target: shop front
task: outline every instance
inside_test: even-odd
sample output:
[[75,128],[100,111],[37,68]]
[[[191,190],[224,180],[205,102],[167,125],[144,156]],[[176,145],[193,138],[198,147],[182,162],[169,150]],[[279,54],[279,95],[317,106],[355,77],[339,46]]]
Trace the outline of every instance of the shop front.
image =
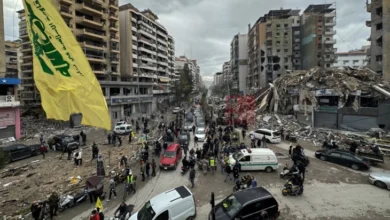
[[4,107],[0,108],[0,140],[3,139],[10,139],[15,138],[16,140],[20,139],[21,135],[20,124],[20,111],[19,107]]

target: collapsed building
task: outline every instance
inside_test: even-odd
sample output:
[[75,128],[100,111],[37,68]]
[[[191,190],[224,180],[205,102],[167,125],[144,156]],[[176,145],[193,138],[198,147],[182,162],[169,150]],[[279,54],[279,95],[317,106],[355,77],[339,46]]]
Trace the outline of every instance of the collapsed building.
[[257,113],[272,112],[294,115],[298,122],[308,125],[314,128],[316,127],[354,131],[365,131],[373,128],[390,129],[390,85],[389,83],[382,80],[380,75],[367,68],[359,69],[346,68],[344,69],[324,69],[317,67],[306,71],[296,71],[282,75],[271,84],[271,88],[259,96],[260,103],[256,109]]

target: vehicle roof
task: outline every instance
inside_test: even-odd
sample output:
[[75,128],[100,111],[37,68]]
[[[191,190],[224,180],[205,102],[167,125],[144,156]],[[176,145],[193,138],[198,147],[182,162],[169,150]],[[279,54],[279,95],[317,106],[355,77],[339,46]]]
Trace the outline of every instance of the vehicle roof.
[[234,193],[234,195],[239,202],[244,205],[245,204],[249,202],[254,201],[270,198],[274,198],[273,197],[267,190],[262,187],[254,187],[256,188],[251,188],[239,191]]
[[0,147],[1,148],[4,150],[8,150],[14,148],[18,146],[28,146],[24,144],[11,144],[13,145],[1,146]]
[[167,151],[175,151],[179,146],[180,148],[180,144],[176,143],[172,143],[174,144],[170,144],[167,149]]
[[242,149],[241,151],[244,155],[259,154],[274,154],[274,151],[268,148],[251,148],[250,151],[252,152],[250,152],[246,149]]
[[158,213],[162,210],[169,206],[182,202],[182,200],[192,195],[191,191],[186,187],[184,186],[179,186],[179,187],[172,189],[157,195],[158,196],[153,197],[150,201],[151,204],[153,209]]

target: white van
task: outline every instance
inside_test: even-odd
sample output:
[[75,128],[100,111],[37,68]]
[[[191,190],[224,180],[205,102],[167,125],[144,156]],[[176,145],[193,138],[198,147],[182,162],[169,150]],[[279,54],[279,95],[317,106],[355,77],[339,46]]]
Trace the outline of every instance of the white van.
[[123,124],[115,126],[114,131],[115,134],[126,135],[124,134],[129,134],[132,130],[132,126],[129,124]]
[[258,129],[254,131],[249,132],[251,133],[249,134],[253,134],[256,139],[262,139],[264,135],[268,143],[280,143],[281,141],[281,137],[280,132],[267,129]]
[[131,216],[129,220],[147,219],[148,220],[191,220],[195,219],[196,214],[196,210],[194,198],[191,191],[187,187],[183,186],[180,186],[176,188],[169,190],[158,195],[154,197],[149,201],[145,203],[143,207],[136,213]]
[[278,160],[275,154],[271,149],[265,148],[254,148],[250,149],[243,149],[236,153],[230,155],[229,158],[230,165],[233,166],[237,163],[235,162],[238,161],[240,165],[242,171],[253,170],[264,170],[269,173],[273,171],[274,170],[278,169],[279,165],[278,164]]

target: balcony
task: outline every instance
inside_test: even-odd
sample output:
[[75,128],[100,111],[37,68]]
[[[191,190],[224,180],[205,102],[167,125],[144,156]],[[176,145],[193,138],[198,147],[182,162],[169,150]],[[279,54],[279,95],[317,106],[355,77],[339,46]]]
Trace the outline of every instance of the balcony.
[[91,29],[80,29],[81,31],[80,33],[87,36],[92,38],[95,39],[99,40],[103,40],[106,36],[104,32],[101,32],[95,31]]
[[373,4],[370,3],[366,4],[366,9],[368,13],[371,13],[372,9],[372,5]]
[[146,31],[142,29],[140,29],[139,32],[140,33],[150,38],[154,39],[155,37],[153,34]]
[[110,0],[109,3],[109,8],[113,9],[118,10],[118,2],[115,0]]
[[24,30],[19,32],[19,36],[20,38],[28,41],[28,39],[29,39],[27,30]]
[[95,4],[94,5],[87,3],[77,3],[75,7],[76,10],[86,14],[98,16],[102,17],[104,13],[103,14],[103,9]]
[[300,58],[301,56],[301,54],[299,52],[298,54],[294,53],[293,56],[293,57]]
[[337,52],[337,48],[325,48],[324,51],[326,53],[333,53]]
[[132,25],[132,30],[133,32],[137,32],[137,28],[133,26]]
[[300,35],[300,31],[294,31],[294,35]]
[[59,2],[64,4],[67,5],[72,5],[73,4],[72,0],[59,0]]
[[118,32],[119,31],[118,26],[119,25],[114,24],[110,24],[109,28],[110,26],[110,31],[113,31]]
[[95,51],[105,51],[106,49],[106,45],[104,44],[100,44],[92,42],[86,41],[79,43],[82,48],[87,48],[91,49]]
[[137,37],[133,35],[132,38],[133,41],[137,41]]
[[111,64],[119,64],[119,58],[113,57],[115,58],[111,58],[110,60]]
[[160,53],[159,53],[157,55],[162,58],[167,59],[169,58],[165,55]]
[[336,21],[334,20],[330,20],[332,21],[327,21],[325,22],[325,26],[328,27],[335,26],[336,25]]
[[109,15],[110,16],[109,19],[112,20],[118,21],[119,20],[117,14],[112,12],[110,12]]
[[158,71],[163,72],[167,72],[169,70],[166,68],[161,68],[161,67],[157,69]]
[[132,58],[138,58],[138,55],[133,53],[132,56]]
[[152,90],[153,92],[153,94],[164,94],[169,93],[172,91],[168,90]]
[[299,38],[295,38],[294,41],[295,43],[299,43],[300,41],[300,39]]
[[336,30],[331,30],[333,31],[325,31],[325,35],[332,35],[332,36],[336,34]]
[[25,67],[26,66],[32,66],[33,62],[32,64],[32,60],[30,60],[30,61],[22,63],[21,66]]
[[160,31],[157,31],[157,33],[164,37],[167,37],[167,34]]
[[137,50],[139,48],[137,46],[133,44],[132,47],[133,50]]
[[134,22],[137,22],[137,19],[133,17],[130,19]]
[[327,44],[336,44],[336,39],[329,39],[324,41],[326,45]]
[[168,68],[168,63],[165,61],[158,61],[158,64],[165,66],[167,66]]
[[102,54],[101,56],[89,54],[85,54],[87,58],[88,61],[94,63],[105,63],[106,61],[104,57],[103,56]]
[[139,46],[139,50],[145,52],[150,53],[148,54],[156,55],[156,52],[155,51],[151,51],[151,50],[144,48],[146,47],[141,46],[140,48]]
[[8,96],[0,96],[0,107],[13,107],[20,106],[20,102],[19,101],[15,101],[15,96],[11,95],[6,95]]
[[105,72],[105,69],[92,69],[93,72],[97,75],[101,75],[105,74],[106,70]]
[[157,61],[156,60],[146,56],[140,56],[140,59],[145,61],[150,62],[156,63]]
[[138,24],[141,25],[146,26],[143,28],[146,28],[154,32],[156,31],[156,29],[147,23],[142,20],[138,20]]
[[79,22],[81,24],[91,28],[95,28],[102,29],[103,27],[103,23],[89,19],[83,16],[79,17],[76,17],[76,22]]
[[73,16],[72,12],[69,8],[61,7],[60,10],[61,15],[64,17],[69,18],[73,18]]
[[141,64],[140,66],[141,68],[150,70],[155,71],[157,70],[157,67],[154,65]]
[[157,38],[157,41],[166,46],[168,46],[167,41],[165,40],[163,40],[159,38]]
[[327,18],[332,18],[336,17],[336,12],[330,12],[332,13],[328,13],[324,14],[324,17]]
[[119,44],[119,39],[116,35],[112,35],[111,33],[110,38],[110,40],[114,42],[118,42]]
[[146,44],[154,48],[156,47],[156,44],[154,42],[143,37],[139,37],[138,40],[138,41]]
[[371,21],[369,20],[370,21],[366,21],[366,25],[367,27],[371,27]]

